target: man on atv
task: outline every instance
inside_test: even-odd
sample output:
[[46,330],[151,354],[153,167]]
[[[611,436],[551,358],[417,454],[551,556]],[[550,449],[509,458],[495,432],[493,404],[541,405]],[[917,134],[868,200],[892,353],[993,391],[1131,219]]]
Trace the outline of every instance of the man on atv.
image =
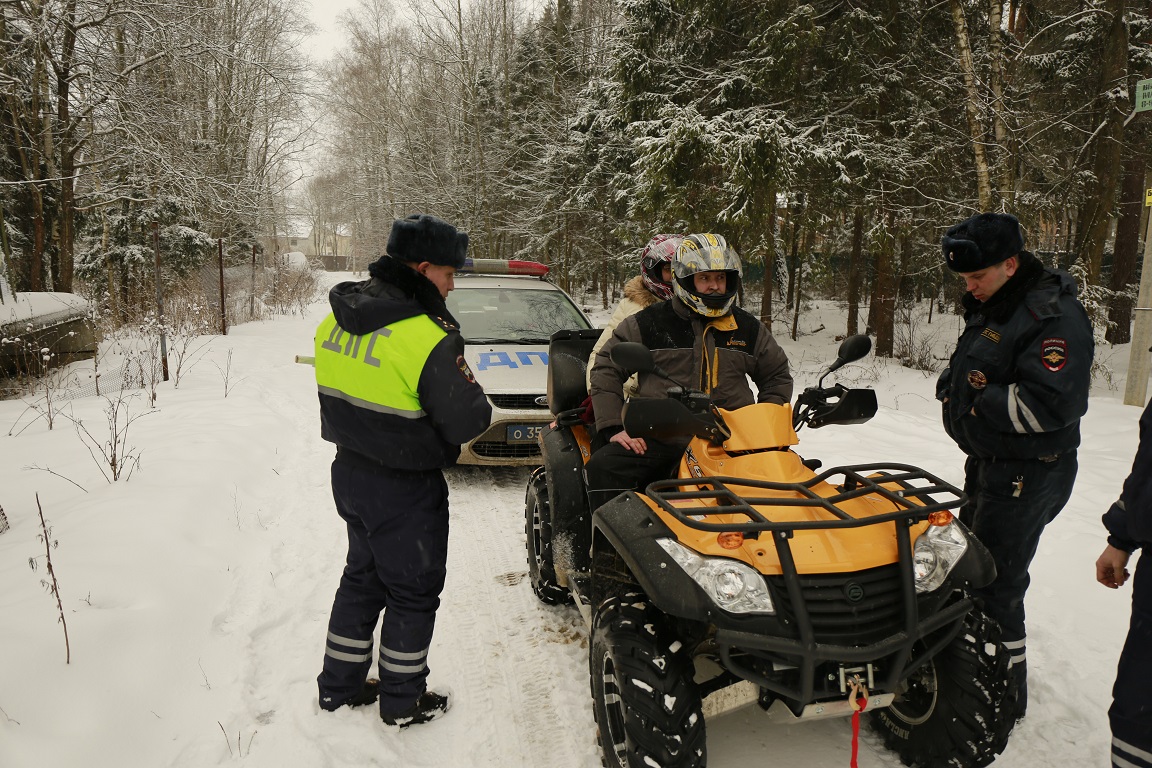
[[[693,234],[681,241],[673,260],[673,300],[656,304],[624,319],[595,356],[590,389],[596,420],[598,448],[584,467],[593,510],[622,491],[642,489],[652,482],[672,475],[688,442],[667,443],[630,437],[623,429],[624,384],[632,372],[617,367],[611,360],[611,351],[618,342],[639,342],[651,349],[656,364],[674,380],[709,393],[717,406],[730,410],[757,402],[789,403],[794,386],[786,356],[765,325],[754,316],[735,305],[742,274],[741,260],[721,235]],[[640,374],[635,398],[664,398],[672,383],[655,374]],[[754,396],[746,380],[750,377],[758,391]]]

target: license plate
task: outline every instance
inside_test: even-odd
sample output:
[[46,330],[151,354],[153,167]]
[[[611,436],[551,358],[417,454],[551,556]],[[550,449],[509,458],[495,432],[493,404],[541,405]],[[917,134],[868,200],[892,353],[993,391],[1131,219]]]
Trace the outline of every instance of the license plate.
[[540,424],[535,424],[531,425],[511,425],[507,427],[507,443],[524,443],[537,441],[543,430],[546,425]]

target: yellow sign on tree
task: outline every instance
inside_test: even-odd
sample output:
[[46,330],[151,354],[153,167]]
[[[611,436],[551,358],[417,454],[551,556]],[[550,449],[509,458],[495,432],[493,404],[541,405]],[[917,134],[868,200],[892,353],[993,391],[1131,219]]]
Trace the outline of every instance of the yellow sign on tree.
[[1152,188],[1146,190],[1146,206],[1152,206]]

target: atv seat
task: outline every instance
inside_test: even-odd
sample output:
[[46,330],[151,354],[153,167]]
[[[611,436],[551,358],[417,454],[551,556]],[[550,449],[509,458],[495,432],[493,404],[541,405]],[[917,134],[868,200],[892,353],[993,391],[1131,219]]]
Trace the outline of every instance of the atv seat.
[[560,424],[573,424],[579,422],[585,409],[585,402],[588,396],[586,374],[589,356],[601,334],[601,329],[573,329],[557,331],[550,337],[547,388],[547,397],[550,410]]

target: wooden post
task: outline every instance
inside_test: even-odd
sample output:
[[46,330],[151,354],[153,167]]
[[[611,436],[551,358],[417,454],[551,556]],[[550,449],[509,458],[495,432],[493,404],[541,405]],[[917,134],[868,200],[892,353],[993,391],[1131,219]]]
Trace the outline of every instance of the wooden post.
[[1145,234],[1142,271],[1130,349],[1129,366],[1125,389],[1124,404],[1143,407],[1146,403],[1149,372],[1149,347],[1152,342],[1152,273],[1152,215],[1148,215],[1148,227]]
[[218,238],[219,270],[220,303],[221,323],[221,335],[227,335],[227,328],[225,302],[224,271],[222,238]]
[[255,288],[257,245],[253,243],[252,252],[250,290],[250,320],[254,320],[254,302]]
[[163,321],[163,307],[160,262],[160,256],[158,222],[154,221],[152,225],[155,257],[155,283],[158,325],[160,336],[160,349],[163,381],[169,381],[169,372],[166,345],[166,336]]

